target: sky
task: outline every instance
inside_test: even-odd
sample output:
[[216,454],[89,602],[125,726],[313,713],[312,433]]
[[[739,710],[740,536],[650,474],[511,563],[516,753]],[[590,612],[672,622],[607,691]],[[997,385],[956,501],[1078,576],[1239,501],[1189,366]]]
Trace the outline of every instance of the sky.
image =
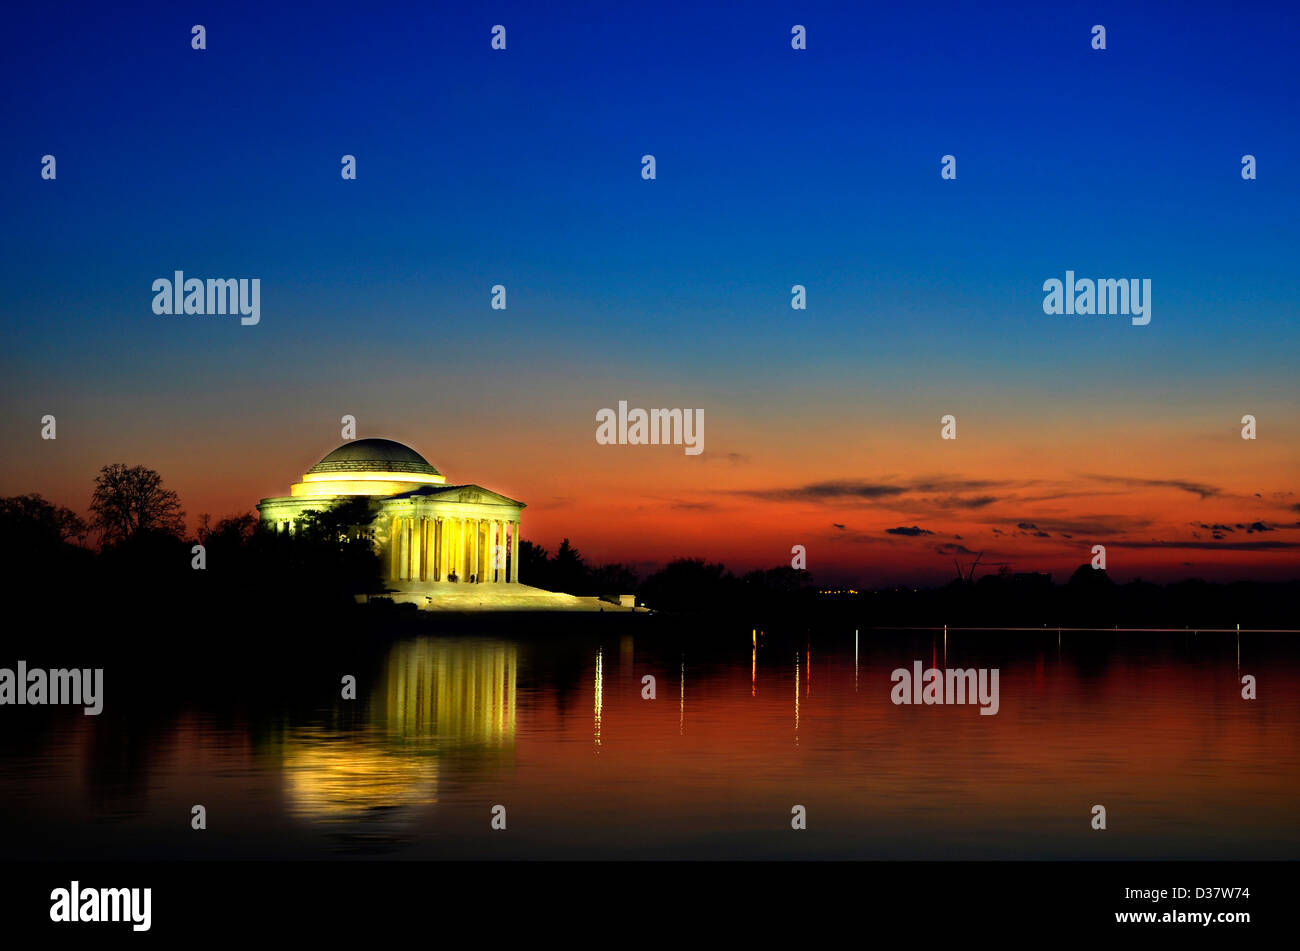
[[[1299,10],[1291,4],[924,4],[885,9],[818,3],[359,5],[327,2],[288,12],[267,4],[86,6],[29,5],[9,11],[0,57],[1,495],[35,492],[84,513],[99,466],[114,462],[153,466],[178,493],[190,520],[250,512],[342,442],[340,419],[414,447],[454,482],[474,482],[526,502],[523,536],[552,550],[567,535],[589,560],[651,567],[684,555],[743,569],[788,564],[800,544],[815,579],[871,585],[943,582],[969,560],[1065,577],[1101,543],[1116,579],[1300,577],[1300,399],[1296,261],[1300,247]],[[260,279],[261,320],[154,314],[152,282],[178,270],[190,277]],[[1080,277],[1150,279],[1152,320],[1044,314],[1044,282],[1070,270]],[[618,404],[704,410],[704,447],[599,445],[595,413]],[[807,50],[791,49],[792,25],[807,27]],[[507,309],[490,308],[494,284],[507,287]],[[356,156],[357,179],[341,178],[341,156]],[[205,25],[207,49],[191,49],[192,25]],[[791,309],[792,285],[806,287],[807,309]],[[491,49],[493,25],[506,26],[506,50]],[[57,439],[40,438],[44,415],[56,416]],[[946,414],[956,416],[957,439],[939,438]],[[1106,50],[1092,49],[1093,24],[1106,26]],[[1257,179],[1242,180],[1244,154],[1256,156]],[[941,178],[941,156],[955,156],[956,179]],[[1245,414],[1256,417],[1257,439],[1240,438]],[[655,155],[656,179],[642,179],[642,155]],[[41,178],[44,155],[55,155],[57,178]]]

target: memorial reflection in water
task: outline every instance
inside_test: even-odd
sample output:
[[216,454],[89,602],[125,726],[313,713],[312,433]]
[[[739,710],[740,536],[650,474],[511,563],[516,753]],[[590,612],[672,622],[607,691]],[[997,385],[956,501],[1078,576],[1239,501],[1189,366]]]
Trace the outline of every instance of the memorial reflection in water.
[[[472,765],[488,770],[513,756],[516,722],[517,647],[502,643],[424,638],[394,644],[372,685],[359,678],[356,701],[340,700],[327,721],[287,727],[282,746],[285,797],[291,814],[308,822],[363,823],[372,831],[396,832],[409,826],[419,811],[438,802],[439,767],[451,756],[473,760]],[[350,712],[349,705],[357,705],[359,713]]]

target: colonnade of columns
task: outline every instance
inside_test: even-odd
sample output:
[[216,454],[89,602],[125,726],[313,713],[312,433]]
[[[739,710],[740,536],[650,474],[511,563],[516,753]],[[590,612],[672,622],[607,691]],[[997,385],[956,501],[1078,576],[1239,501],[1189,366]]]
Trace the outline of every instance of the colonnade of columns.
[[392,518],[390,534],[390,577],[395,580],[446,581],[453,577],[462,582],[518,582],[519,524],[517,520],[413,516]]

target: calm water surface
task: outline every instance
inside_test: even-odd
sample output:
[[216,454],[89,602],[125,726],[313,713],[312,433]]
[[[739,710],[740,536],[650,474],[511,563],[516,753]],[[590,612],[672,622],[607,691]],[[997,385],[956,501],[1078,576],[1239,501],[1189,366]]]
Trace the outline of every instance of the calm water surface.
[[[1300,671],[1293,639],[1255,635],[1235,635],[1063,634],[998,634],[862,633],[817,633],[804,641],[741,637],[703,649],[631,635],[566,639],[421,637],[393,642],[352,668],[312,654],[285,693],[231,682],[193,702],[158,711],[139,698],[125,711],[113,703],[114,670],[107,672],[104,714],[6,709],[0,796],[0,854],[12,858],[311,858],[341,856],[404,858],[1300,858]],[[1000,713],[981,717],[976,706],[895,706],[889,673],[918,659],[941,666],[999,668]],[[339,698],[339,678],[350,671],[358,677],[357,701]],[[1239,677],[1256,675],[1260,699],[1243,701]],[[190,829],[191,806],[207,806],[208,830]],[[1089,828],[1093,804],[1108,808],[1107,831]],[[794,804],[807,807],[807,831],[789,829]],[[491,808],[506,806],[507,831],[491,830]],[[655,677],[656,699],[641,699],[645,675]]]

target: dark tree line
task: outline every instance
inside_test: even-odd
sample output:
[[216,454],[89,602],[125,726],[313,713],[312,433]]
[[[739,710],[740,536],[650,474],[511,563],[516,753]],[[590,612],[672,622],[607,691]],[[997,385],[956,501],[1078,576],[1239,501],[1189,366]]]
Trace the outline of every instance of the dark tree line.
[[624,564],[614,564],[599,566],[588,566],[580,552],[565,538],[553,557],[545,548],[525,540],[520,542],[520,579],[522,583],[548,590],[583,596],[635,594],[638,584],[636,574]]
[[0,569],[3,585],[19,595],[30,590],[41,578],[60,578],[75,577],[92,559],[92,553],[84,547],[87,530],[85,522],[70,509],[50,503],[38,494],[0,498]]
[[785,566],[735,575],[722,565],[698,559],[683,558],[675,560],[647,578],[639,590],[639,599],[652,608],[670,612],[708,615],[721,614],[752,620],[798,616],[809,617],[815,606],[816,590],[810,573]]
[[[35,494],[0,499],[0,581],[13,604],[58,593],[71,603],[89,602],[96,607],[119,604],[139,613],[155,605],[192,613],[195,604],[232,615],[252,609],[268,612],[327,612],[383,589],[381,557],[375,551],[372,526],[379,511],[371,498],[359,497],[301,516],[292,535],[263,527],[254,513],[200,521],[197,538],[186,538],[180,501],[153,469],[115,464],[101,468],[90,501],[90,521]],[[636,594],[638,603],[675,615],[727,616],[736,621],[846,622],[865,627],[911,626],[1228,627],[1300,628],[1300,582],[1215,584],[1195,579],[1162,586],[1137,580],[1116,585],[1104,571],[1082,565],[1065,584],[1053,584],[1049,576],[1002,571],[974,580],[968,575],[934,589],[895,588],[849,595],[819,596],[808,573],[785,566],[738,575],[703,559],[679,558],[642,580],[626,564],[590,565],[566,537],[553,556],[538,544],[520,542],[520,578],[525,584],[586,597]],[[98,533],[98,549],[86,545],[89,534]]]
[[929,589],[895,588],[826,600],[823,610],[868,627],[936,626],[1005,627],[1083,627],[1099,629],[1133,627],[1204,628],[1300,628],[1300,581],[1273,583],[1244,581],[1221,584],[1194,578],[1163,585],[1137,579],[1119,585],[1104,570],[1081,564],[1064,584],[1056,584],[1045,574],[1014,574],[1009,571],[986,575],[976,580],[956,579],[942,587]]
[[566,537],[553,557],[543,547],[524,541],[520,548],[521,580],[527,584],[576,595],[593,596],[636,594],[637,602],[658,610],[681,614],[726,614],[758,617],[808,611],[814,606],[815,592],[810,574],[787,567],[753,571],[737,577],[722,565],[691,558],[677,559],[642,580],[625,564],[588,566],[580,553]]
[[[292,534],[279,534],[262,526],[254,513],[223,518],[214,525],[209,515],[200,516],[197,537],[187,537],[180,501],[154,469],[113,463],[100,469],[91,497],[89,522],[36,494],[0,499],[0,544],[4,571],[0,583],[17,600],[48,596],[51,590],[66,594],[66,603],[98,608],[122,607],[146,616],[153,609],[234,613],[251,608],[275,612],[328,610],[332,606],[355,603],[354,595],[382,591],[381,562],[375,551],[370,527],[378,511],[371,500],[360,496],[323,510],[303,513]],[[98,535],[97,549],[86,544],[90,534]]]
[[590,569],[566,538],[554,558],[535,545],[520,549],[524,582],[576,594],[636,594],[638,603],[679,616],[722,617],[747,624],[781,622],[804,624],[843,623],[863,627],[956,626],[1021,627],[1141,627],[1234,628],[1300,628],[1300,581],[1273,583],[1243,581],[1222,584],[1193,579],[1163,585],[1137,580],[1118,585],[1105,572],[1083,564],[1061,585],[1042,573],[1014,574],[1008,568],[976,579],[966,576],[939,588],[920,589],[901,587],[839,595],[819,595],[810,573],[785,566],[736,575],[720,564],[689,558],[677,559],[638,583],[630,570],[620,565]]

